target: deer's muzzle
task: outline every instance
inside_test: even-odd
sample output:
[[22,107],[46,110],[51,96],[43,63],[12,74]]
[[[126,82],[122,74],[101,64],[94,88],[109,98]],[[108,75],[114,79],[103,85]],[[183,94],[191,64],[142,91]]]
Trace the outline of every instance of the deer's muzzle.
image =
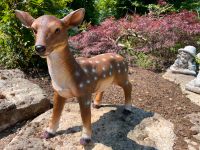
[[46,47],[42,45],[36,45],[35,48],[36,52],[40,55],[43,55],[45,53],[46,49]]

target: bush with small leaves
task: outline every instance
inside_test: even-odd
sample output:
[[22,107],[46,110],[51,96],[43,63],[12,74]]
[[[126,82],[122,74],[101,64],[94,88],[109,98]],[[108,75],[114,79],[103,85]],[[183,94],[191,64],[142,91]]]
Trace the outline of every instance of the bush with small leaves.
[[29,12],[32,16],[36,17],[40,16],[44,14],[53,14],[59,17],[62,17],[67,14],[70,10],[67,6],[67,4],[72,1],[70,0],[62,0],[58,1],[50,0],[26,0],[28,1],[20,0],[4,0],[0,1],[0,42],[0,64],[8,68],[24,68],[28,67],[41,66],[43,67],[45,64],[43,60],[39,57],[35,55],[33,48],[34,43],[34,39],[30,30],[22,26],[20,22],[16,18],[14,12],[17,9]]

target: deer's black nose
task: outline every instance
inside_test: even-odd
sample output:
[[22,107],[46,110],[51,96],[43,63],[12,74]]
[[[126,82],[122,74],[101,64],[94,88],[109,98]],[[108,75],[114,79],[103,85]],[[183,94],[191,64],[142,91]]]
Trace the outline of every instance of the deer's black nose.
[[44,53],[46,49],[46,47],[42,45],[37,45],[36,44],[35,49],[39,54],[41,53]]

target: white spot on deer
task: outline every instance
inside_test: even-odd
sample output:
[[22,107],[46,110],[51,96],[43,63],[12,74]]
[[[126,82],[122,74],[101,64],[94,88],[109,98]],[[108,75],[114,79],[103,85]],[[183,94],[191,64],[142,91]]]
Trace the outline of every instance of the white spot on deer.
[[129,83],[129,81],[126,81],[125,84],[128,85]]
[[91,101],[90,100],[86,100],[85,102],[85,106],[90,106],[91,105]]
[[102,70],[105,71],[107,69],[104,67],[102,67]]
[[127,72],[127,68],[125,68],[125,72]]
[[99,61],[95,61],[95,63],[98,63],[96,64],[101,63]]
[[106,74],[103,74],[103,78],[106,78]]
[[118,70],[118,73],[122,72],[120,71],[122,70]]
[[114,66],[110,65],[110,69],[114,68],[112,67]]
[[96,69],[93,68],[92,71],[94,73],[96,73]]
[[88,84],[92,81],[89,80],[87,80],[86,83]]
[[75,76],[80,76],[80,72],[76,71],[75,74]]
[[83,82],[82,84],[81,82],[79,85],[80,88],[83,88],[84,86]]
[[104,58],[101,60],[105,62],[107,60]]
[[110,77],[112,74],[111,70],[109,73]]
[[118,58],[122,57],[120,55],[116,55],[117,59]]
[[95,75],[94,80],[98,80],[98,77],[96,76]]
[[118,68],[120,65],[118,62],[117,64]]
[[84,72],[87,73],[88,73],[88,71],[85,67],[84,69]]

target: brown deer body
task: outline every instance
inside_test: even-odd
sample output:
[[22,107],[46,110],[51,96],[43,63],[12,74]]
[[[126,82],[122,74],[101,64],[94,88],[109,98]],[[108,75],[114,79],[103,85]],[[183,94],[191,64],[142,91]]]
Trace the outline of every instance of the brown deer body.
[[128,79],[128,67],[123,57],[117,54],[109,53],[98,55],[94,57],[90,58],[85,58],[81,57],[76,59],[72,56],[68,46],[68,41],[66,35],[67,31],[70,27],[75,26],[81,23],[84,17],[84,9],[79,9],[74,11],[62,19],[57,19],[56,17],[52,16],[45,15],[35,19],[30,15],[26,12],[16,10],[16,15],[25,26],[34,30],[36,40],[35,45],[36,52],[42,57],[46,57],[49,71],[52,81],[52,85],[55,91],[54,96],[54,104],[52,118],[49,125],[48,129],[44,133],[44,138],[48,138],[54,135],[58,126],[61,113],[65,103],[65,99],[72,97],[77,97],[80,107],[81,114],[83,125],[82,137],[80,141],[83,145],[88,143],[91,139],[92,130],[91,129],[91,97],[92,93],[96,93],[96,95],[93,106],[98,109],[102,98],[103,92],[106,88],[112,84],[120,85],[123,89],[125,94],[125,112],[129,112],[131,105],[131,93],[132,87]]

